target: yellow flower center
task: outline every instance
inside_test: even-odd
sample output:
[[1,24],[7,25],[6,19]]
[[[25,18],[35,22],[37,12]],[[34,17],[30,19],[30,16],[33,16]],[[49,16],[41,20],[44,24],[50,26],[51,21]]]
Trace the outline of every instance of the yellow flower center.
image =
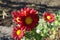
[[48,21],[51,17],[49,16],[47,16]]
[[27,17],[25,20],[26,24],[31,24],[32,22],[32,18],[31,17]]
[[21,30],[17,30],[16,34],[19,35],[21,34]]
[[16,20],[17,22],[21,22],[20,21],[19,19],[21,18],[17,17]]

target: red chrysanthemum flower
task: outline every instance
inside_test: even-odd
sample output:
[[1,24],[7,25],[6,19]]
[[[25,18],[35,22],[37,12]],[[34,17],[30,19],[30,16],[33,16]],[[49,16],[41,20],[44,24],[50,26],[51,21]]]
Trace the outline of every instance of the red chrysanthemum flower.
[[12,36],[14,39],[15,40],[20,40],[24,35],[24,30],[20,30],[22,29],[18,26],[15,26],[12,31]]
[[17,23],[20,23],[21,22],[20,19],[21,21],[20,17],[20,13],[19,13],[15,11],[12,12],[12,17],[14,18],[13,21]]
[[49,12],[45,12],[43,15],[45,21],[48,21],[46,22],[52,23],[55,19],[55,18],[54,14],[53,14]]
[[19,24],[21,24],[21,28],[24,29],[25,28],[27,30],[31,30],[35,28],[38,23],[39,19],[39,17],[37,11],[32,8],[26,8],[19,10],[15,12],[12,12],[12,16],[13,16],[15,22]]

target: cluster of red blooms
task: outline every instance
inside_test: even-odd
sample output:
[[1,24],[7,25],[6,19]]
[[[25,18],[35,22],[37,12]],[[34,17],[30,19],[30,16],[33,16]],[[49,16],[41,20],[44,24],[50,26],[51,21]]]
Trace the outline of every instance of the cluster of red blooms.
[[17,11],[13,11],[12,13],[13,21],[21,26],[17,26],[13,28],[13,30],[12,35],[15,40],[20,40],[24,35],[24,31],[30,31],[36,27],[38,23],[39,19],[39,16],[36,10],[32,8],[24,8],[22,9]]
[[[32,30],[38,25],[39,17],[38,13],[35,9],[31,8],[24,8],[22,9],[17,11],[13,11],[12,13],[13,21],[16,23],[20,25],[21,26],[16,26],[14,27],[12,32],[12,36],[14,39],[15,40],[19,40],[24,36],[24,32],[27,31],[31,31]],[[43,14],[44,20],[50,23],[54,21],[55,20],[54,15],[49,13],[50,12],[47,12]]]

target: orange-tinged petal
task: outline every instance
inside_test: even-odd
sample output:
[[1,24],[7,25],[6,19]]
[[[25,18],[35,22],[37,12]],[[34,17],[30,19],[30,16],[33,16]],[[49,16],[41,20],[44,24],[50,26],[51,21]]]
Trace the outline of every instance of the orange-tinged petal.
[[18,16],[16,19],[17,22],[20,22],[20,18]]

